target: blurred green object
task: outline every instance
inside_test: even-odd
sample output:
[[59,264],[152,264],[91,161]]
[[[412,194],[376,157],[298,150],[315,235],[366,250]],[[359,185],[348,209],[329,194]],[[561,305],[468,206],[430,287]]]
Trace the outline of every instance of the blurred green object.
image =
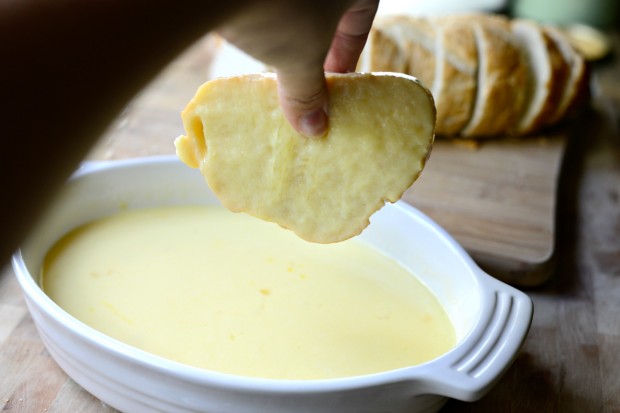
[[591,25],[600,28],[606,28],[617,22],[620,9],[620,0],[512,0],[511,9],[511,13],[516,17],[528,18],[540,21],[563,25],[575,23],[581,23]]

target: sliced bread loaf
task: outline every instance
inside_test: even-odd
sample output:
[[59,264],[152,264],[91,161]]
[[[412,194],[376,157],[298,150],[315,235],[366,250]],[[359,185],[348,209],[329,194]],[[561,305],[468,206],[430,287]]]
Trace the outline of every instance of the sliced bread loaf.
[[488,137],[503,135],[524,136],[559,122],[571,114],[588,96],[588,71],[584,59],[573,48],[566,37],[557,29],[522,19],[509,19],[504,16],[485,14],[462,14],[424,18],[405,16],[393,16],[377,20],[371,34],[371,39],[364,55],[364,71],[397,71],[418,77],[433,93],[437,112],[436,134],[445,136]]

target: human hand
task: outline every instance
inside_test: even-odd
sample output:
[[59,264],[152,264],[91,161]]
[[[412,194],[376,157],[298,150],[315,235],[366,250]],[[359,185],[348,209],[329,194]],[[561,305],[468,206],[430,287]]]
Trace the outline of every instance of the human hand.
[[226,39],[254,57],[275,68],[278,77],[279,95],[283,113],[294,128],[304,135],[310,137],[319,137],[325,134],[328,124],[328,97],[324,71],[343,72],[354,71],[370,30],[380,0],[316,1],[271,0],[257,3],[227,23],[219,31]]

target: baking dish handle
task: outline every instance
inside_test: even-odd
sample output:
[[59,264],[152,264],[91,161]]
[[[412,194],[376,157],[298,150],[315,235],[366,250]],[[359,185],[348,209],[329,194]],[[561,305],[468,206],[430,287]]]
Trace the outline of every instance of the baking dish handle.
[[475,401],[484,396],[503,375],[515,359],[528,333],[533,314],[533,305],[531,300],[526,294],[483,273],[480,278],[486,285],[487,295],[482,299],[489,300],[492,310],[485,313],[477,327],[465,340],[464,344],[459,347],[460,351],[447,358],[446,362],[431,371],[429,381],[434,393],[465,401]]

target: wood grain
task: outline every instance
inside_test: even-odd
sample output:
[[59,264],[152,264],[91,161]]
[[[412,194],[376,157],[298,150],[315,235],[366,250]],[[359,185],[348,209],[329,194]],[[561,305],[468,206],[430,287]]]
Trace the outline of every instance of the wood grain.
[[[523,349],[510,369],[488,395],[474,403],[450,401],[441,412],[507,412],[620,413],[620,218],[620,63],[616,58],[596,66],[595,89],[599,91],[595,98],[593,110],[575,132],[575,138],[567,148],[564,173],[560,182],[557,201],[557,219],[556,270],[544,284],[524,290],[532,297],[535,307],[533,324]],[[12,413],[66,412],[105,413],[115,412],[75,384],[57,366],[43,347],[27,310],[12,270],[6,268],[0,272],[0,411]],[[131,104],[124,115],[103,139],[91,156],[99,159],[121,157],[131,153],[142,155],[171,152],[171,137],[181,132],[177,114],[202,80],[202,65],[181,57],[152,87],[172,87],[175,100],[164,100],[171,111],[160,111],[163,127],[149,126],[148,142],[135,142],[133,138],[141,135],[143,116],[152,116],[148,107],[162,107],[155,101],[162,96],[150,88]],[[195,73],[184,83],[174,83],[164,77],[181,69]],[[502,188],[498,184],[485,196],[494,197]],[[614,34],[617,57],[619,52],[620,38]],[[190,53],[195,53],[206,44],[201,43]],[[468,223],[474,231],[476,223]]]

